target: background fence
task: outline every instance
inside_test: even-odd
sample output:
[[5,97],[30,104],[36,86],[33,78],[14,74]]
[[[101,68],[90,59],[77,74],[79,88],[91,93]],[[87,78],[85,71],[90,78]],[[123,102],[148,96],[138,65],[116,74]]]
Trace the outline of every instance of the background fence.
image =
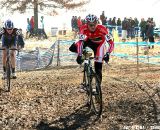
[[[76,60],[76,54],[69,51],[69,49],[68,49],[70,46],[74,41],[70,40],[57,40],[51,47],[47,49],[41,48],[36,47],[36,49],[32,51],[25,51],[19,52],[19,56],[18,54],[16,58],[17,65],[17,69],[18,71],[31,70],[42,68],[44,68],[51,65],[52,66],[60,66],[75,65],[77,64],[75,58]],[[160,42],[152,43],[144,42],[140,42],[134,41],[136,42],[116,42],[115,44],[115,48],[112,54],[111,55],[116,57],[121,58],[135,62],[139,62],[151,64],[160,65]],[[2,60],[0,60],[0,68],[2,72]],[[149,47],[153,48],[151,47],[154,46],[154,49],[149,49],[147,48]],[[0,59],[1,57],[1,51],[0,53]]]

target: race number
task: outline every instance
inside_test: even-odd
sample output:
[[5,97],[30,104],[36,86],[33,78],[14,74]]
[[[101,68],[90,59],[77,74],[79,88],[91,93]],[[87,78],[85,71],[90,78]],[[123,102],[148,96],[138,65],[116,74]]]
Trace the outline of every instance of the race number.
[[107,34],[106,37],[106,41],[112,40],[113,39],[111,35],[109,34]]
[[79,40],[84,40],[85,39],[85,35],[81,34],[79,34]]

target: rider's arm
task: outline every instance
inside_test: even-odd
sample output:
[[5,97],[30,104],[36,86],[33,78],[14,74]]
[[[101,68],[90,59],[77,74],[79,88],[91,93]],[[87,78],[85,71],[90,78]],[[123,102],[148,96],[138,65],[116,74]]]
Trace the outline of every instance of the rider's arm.
[[84,31],[86,28],[86,26],[82,26],[80,29],[79,34],[79,41],[76,43],[78,56],[82,56],[83,46],[83,41],[87,39],[85,35]]
[[18,45],[19,45],[23,48],[25,44],[22,36],[20,35],[17,36],[18,41]]
[[109,47],[107,53],[111,53],[113,51],[114,47],[114,43],[112,39],[111,35],[107,34],[106,36],[106,40],[109,44]]
[[1,38],[4,33],[4,29],[2,28],[0,28],[0,40]]
[[80,40],[76,43],[78,56],[82,56],[83,46],[83,42],[84,41]]
[[109,33],[107,28],[105,26],[101,25],[100,24],[100,28],[101,32],[105,35],[106,40],[109,45],[109,47],[107,51],[108,54],[109,52],[109,54],[113,51],[114,47],[114,42],[112,37]]
[[2,46],[3,47],[5,40],[3,33],[1,36]]
[[18,29],[16,31],[18,46],[19,45],[23,48],[25,44],[23,38],[22,32]]

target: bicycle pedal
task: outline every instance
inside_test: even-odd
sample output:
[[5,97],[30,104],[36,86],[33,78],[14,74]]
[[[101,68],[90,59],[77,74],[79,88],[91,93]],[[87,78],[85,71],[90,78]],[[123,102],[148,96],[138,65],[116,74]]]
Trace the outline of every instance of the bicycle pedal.
[[79,92],[84,93],[88,90],[87,89],[85,86],[81,86],[80,88],[79,86]]
[[95,90],[97,89],[93,89],[92,92],[93,95],[98,95],[97,91]]
[[4,80],[7,79],[3,77],[0,79]]
[[11,79],[16,79],[18,77],[11,77]]

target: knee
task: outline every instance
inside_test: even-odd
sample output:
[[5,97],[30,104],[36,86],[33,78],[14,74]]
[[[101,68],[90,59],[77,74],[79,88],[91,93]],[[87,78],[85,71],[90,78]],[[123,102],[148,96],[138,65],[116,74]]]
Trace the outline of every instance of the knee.
[[11,53],[11,57],[15,57],[15,51],[12,51]]
[[5,55],[7,55],[5,50],[3,50],[3,54],[2,52],[3,58],[7,56]]
[[101,74],[102,72],[102,63],[98,62],[95,62],[95,69],[96,73],[97,73]]

